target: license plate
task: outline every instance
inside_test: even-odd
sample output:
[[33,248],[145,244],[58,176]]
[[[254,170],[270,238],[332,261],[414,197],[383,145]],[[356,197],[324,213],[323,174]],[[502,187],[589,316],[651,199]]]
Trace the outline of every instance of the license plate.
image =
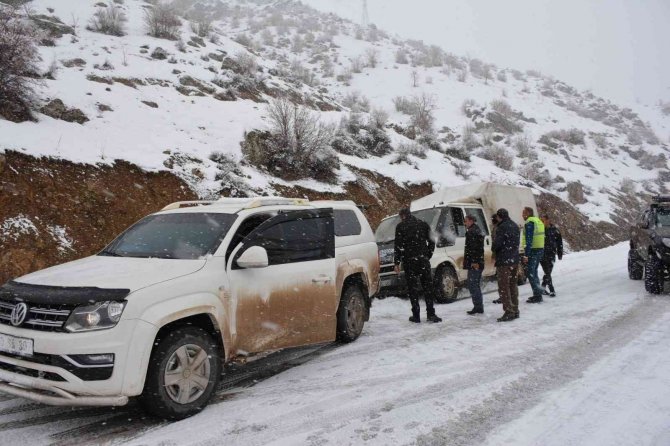
[[3,334],[0,334],[0,351],[12,354],[16,354],[26,356],[32,356],[34,352],[33,349],[33,340],[26,338],[21,338]]

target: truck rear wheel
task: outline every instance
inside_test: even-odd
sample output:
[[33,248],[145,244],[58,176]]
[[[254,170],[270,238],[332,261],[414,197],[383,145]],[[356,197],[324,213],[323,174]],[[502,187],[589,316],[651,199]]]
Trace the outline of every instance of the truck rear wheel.
[[664,289],[664,266],[660,259],[653,253],[650,253],[645,266],[645,288],[648,293],[653,294],[661,294]]
[[435,296],[437,303],[449,303],[455,301],[459,292],[458,279],[455,270],[450,265],[446,265],[439,268],[436,274],[435,281],[435,285],[436,291]]
[[146,411],[161,418],[176,420],[187,418],[201,411],[208,403],[217,386],[221,371],[221,360],[218,345],[206,331],[198,327],[188,326],[175,329],[157,341],[151,356],[144,388],[140,401]]
[[629,278],[632,280],[642,280],[644,275],[644,267],[641,263],[641,260],[637,252],[631,249],[628,255],[628,268]]
[[344,343],[352,342],[358,338],[362,332],[367,314],[365,297],[360,286],[354,285],[348,285],[343,292],[338,309],[337,316],[337,340]]

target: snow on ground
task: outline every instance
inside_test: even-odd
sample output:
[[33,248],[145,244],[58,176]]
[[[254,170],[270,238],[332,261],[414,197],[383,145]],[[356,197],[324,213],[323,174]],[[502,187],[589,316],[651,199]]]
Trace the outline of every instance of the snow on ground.
[[525,304],[530,288],[522,287],[521,319],[505,324],[495,322],[502,309],[491,302],[496,293],[485,294],[486,315],[473,317],[464,314],[472,305],[466,300],[438,307],[443,324],[409,324],[409,301],[393,298],[374,302],[371,319],[360,338],[352,344],[318,349],[313,358],[251,386],[220,390],[215,403],[191,419],[169,424],[142,419],[134,408],[68,413],[14,399],[0,401],[0,431],[4,442],[21,444],[126,443],[137,445],[216,445],[221,444],[276,445],[334,444],[341,445],[452,445],[483,444],[538,445],[629,444],[670,445],[670,342],[670,301],[667,296],[652,297],[644,293],[642,283],[628,280],[625,265],[627,247],[622,244],[605,250],[567,255],[557,266],[555,276],[559,296],[538,305]]

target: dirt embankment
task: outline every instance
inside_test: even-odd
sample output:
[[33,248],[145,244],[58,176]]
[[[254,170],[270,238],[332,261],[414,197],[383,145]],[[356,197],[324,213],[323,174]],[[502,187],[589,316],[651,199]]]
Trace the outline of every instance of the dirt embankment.
[[123,230],[142,217],[174,201],[196,199],[195,194],[180,180],[168,172],[148,173],[129,163],[118,161],[112,166],[98,166],[77,164],[66,161],[33,157],[10,151],[0,155],[0,284],[15,277],[49,266],[83,257],[97,252]]
[[604,248],[625,240],[629,237],[625,227],[626,223],[622,220],[622,226],[603,222],[595,223],[591,221],[571,204],[554,195],[542,193],[537,201],[538,209],[540,214],[547,213],[552,218],[552,222],[560,228],[563,237],[573,251],[580,251]]
[[[174,201],[197,199],[196,194],[178,178],[169,172],[149,173],[130,163],[118,161],[113,165],[85,165],[59,160],[33,157],[10,151],[0,156],[0,283],[33,271],[93,254],[98,251],[132,223]],[[364,206],[364,211],[374,229],[384,217],[395,213],[415,199],[433,192],[432,184],[428,182],[416,185],[398,184],[392,179],[376,173],[349,166],[359,179],[343,185],[344,193],[323,193],[299,187],[274,186],[278,195],[301,197],[312,199],[347,199]],[[549,211],[573,250],[585,250],[602,248],[626,239],[627,231],[616,225],[591,222],[573,206],[553,195],[542,194],[537,202],[541,211]]]

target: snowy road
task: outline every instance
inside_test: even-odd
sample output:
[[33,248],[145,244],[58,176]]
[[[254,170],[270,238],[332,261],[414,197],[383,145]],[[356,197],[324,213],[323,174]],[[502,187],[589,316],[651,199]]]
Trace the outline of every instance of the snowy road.
[[606,250],[569,255],[556,268],[557,297],[539,305],[524,304],[529,286],[522,287],[521,319],[505,324],[495,323],[502,309],[490,302],[495,296],[487,294],[485,316],[467,317],[468,301],[437,307],[444,324],[408,324],[409,302],[393,298],[374,302],[372,318],[360,339],[351,345],[315,347],[276,354],[226,376],[226,385],[218,392],[218,401],[200,415],[171,425],[144,417],[136,407],[117,409],[55,409],[0,395],[0,444],[67,444],[208,445],[231,444],[258,445],[326,444],[511,445],[670,445],[670,297],[645,295],[642,283],[628,280],[625,265],[627,246],[621,245]]

